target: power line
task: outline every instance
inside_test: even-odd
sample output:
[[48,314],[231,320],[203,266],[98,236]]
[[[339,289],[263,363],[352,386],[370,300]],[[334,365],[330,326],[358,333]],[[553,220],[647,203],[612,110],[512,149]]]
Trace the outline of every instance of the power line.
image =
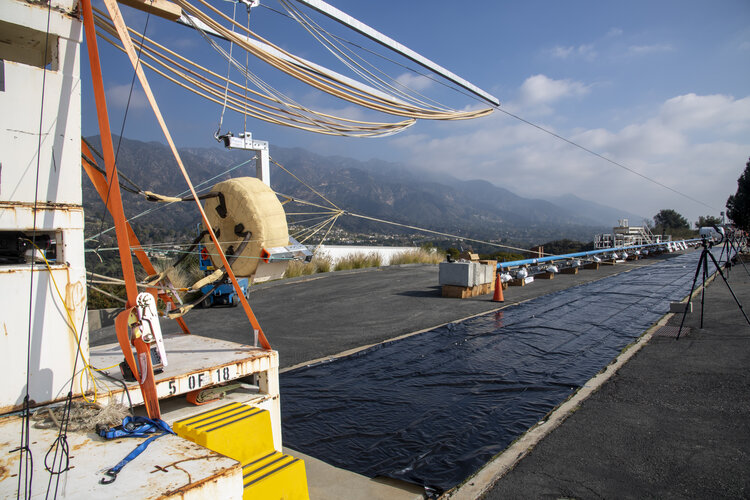
[[[621,163],[611,159],[586,147],[506,110],[498,106],[494,106],[495,109],[505,114],[552,136],[603,160],[683,197],[713,210],[719,209],[691,196],[637,171]],[[361,45],[347,39],[331,33],[325,32],[330,36],[359,49],[363,50],[421,76],[429,79],[461,94],[469,97],[480,102],[484,102],[478,97],[446,83],[430,75],[371,50]],[[292,19],[288,14],[264,5],[261,6],[279,15]]]
[[677,194],[693,201],[713,210],[717,210],[716,208],[704,202],[684,193],[662,183],[622,164],[575,142],[532,122],[499,107],[496,107],[497,110],[505,114],[567,143],[614,165],[641,177],[646,180],[669,190]]
[[[369,53],[379,58],[389,62],[406,70],[428,79],[436,83],[452,90],[460,94],[467,96],[480,102],[484,102],[483,100],[469,92],[466,91],[432,75],[421,71],[396,60],[336,34],[325,31],[329,36],[333,37],[342,42],[348,44],[361,50]],[[288,14],[263,4],[259,6],[279,15],[294,21],[294,19]]]

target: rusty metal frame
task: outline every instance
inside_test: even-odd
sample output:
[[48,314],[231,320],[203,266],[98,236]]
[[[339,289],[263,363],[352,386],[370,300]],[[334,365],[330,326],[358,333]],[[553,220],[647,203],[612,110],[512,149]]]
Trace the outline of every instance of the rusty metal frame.
[[[92,153],[87,144],[82,139],[81,143],[82,153],[82,165],[89,178],[103,201],[106,205],[111,214],[110,206],[107,202],[107,194],[110,188],[104,175],[94,167],[95,161]],[[143,250],[139,241],[130,223],[126,221],[129,243],[132,251],[149,276],[158,274],[147,254]],[[166,303],[175,305],[173,297],[167,292],[152,287],[147,290],[156,298],[160,298]],[[176,318],[177,322],[185,334],[190,334],[190,331],[185,323],[183,318]]]
[[[147,413],[150,418],[160,418],[161,414],[159,405],[150,353],[150,345],[143,341],[140,335],[133,335],[131,339],[128,322],[132,309],[136,306],[136,299],[138,292],[131,252],[131,247],[126,218],[123,209],[107,107],[93,17],[91,0],[80,0],[88,54],[105,166],[107,174],[108,200],[108,208],[114,220],[120,258],[127,295],[126,309],[116,318],[116,327],[118,339],[129,366],[139,383],[143,395]],[[131,346],[131,341],[136,350],[137,356],[133,357]]]

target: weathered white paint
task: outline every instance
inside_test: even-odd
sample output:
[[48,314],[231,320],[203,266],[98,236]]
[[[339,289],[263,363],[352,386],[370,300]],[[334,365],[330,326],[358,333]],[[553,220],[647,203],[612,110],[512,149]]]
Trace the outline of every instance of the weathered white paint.
[[[76,12],[76,0],[56,0],[49,11],[46,5],[14,0],[0,0],[0,19],[9,30],[10,44],[4,48],[4,90],[0,94],[0,230],[29,232],[34,229],[50,235],[57,241],[58,257],[50,272],[43,263],[28,265],[0,265],[0,289],[3,297],[2,314],[0,318],[0,361],[3,367],[3,382],[0,386],[0,413],[20,406],[26,393],[27,359],[30,373],[29,398],[37,403],[59,399],[68,392],[77,346],[66,311],[69,310],[78,334],[82,336],[81,349],[83,355],[88,357],[88,329],[84,320],[86,301],[80,156],[81,109],[79,60],[82,31]],[[48,68],[17,61],[29,61],[27,55],[37,49],[28,40],[44,41],[49,24]],[[52,275],[56,281],[59,292],[54,287]]]
[[[174,435],[163,436],[151,443],[145,451],[121,470],[114,484],[103,485],[98,482],[104,476],[103,472],[114,466],[132,451],[144,439],[126,439],[104,440],[89,432],[67,432],[67,441],[71,457],[71,469],[61,475],[58,487],[56,481],[45,469],[45,455],[58,437],[58,429],[34,429],[30,447],[34,457],[32,490],[29,498],[55,497],[73,499],[197,499],[242,499],[242,470],[238,462]],[[0,498],[17,498],[18,477],[11,477],[19,472],[19,453],[9,453],[18,443],[22,421],[17,418],[6,418],[0,424],[0,452],[3,456],[4,475],[0,480]],[[52,486],[50,495],[46,495],[49,480]]]
[[[236,343],[197,335],[167,334],[163,337],[169,358],[169,365],[160,373],[155,375],[157,394],[160,399],[181,395],[194,390],[206,388],[252,375],[257,375],[260,392],[244,400],[270,412],[275,446],[279,452],[282,447],[280,413],[278,371],[278,353]],[[98,401],[104,405],[111,399],[126,406],[130,400],[135,405],[143,404],[143,398],[137,382],[128,382],[129,401],[121,385],[99,386]],[[124,359],[119,344],[114,343],[91,348],[90,357],[92,365],[99,367],[115,366]],[[117,368],[109,370],[111,376],[123,380]],[[191,407],[181,419],[189,414],[207,409]],[[83,386],[89,391],[93,388],[86,381]]]

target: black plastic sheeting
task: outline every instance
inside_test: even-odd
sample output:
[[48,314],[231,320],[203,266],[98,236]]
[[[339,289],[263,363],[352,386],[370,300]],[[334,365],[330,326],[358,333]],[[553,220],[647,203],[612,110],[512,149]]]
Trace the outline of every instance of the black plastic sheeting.
[[507,309],[378,346],[335,361],[297,369],[280,375],[284,445],[334,465],[370,477],[385,476],[423,485],[429,491],[439,492],[455,487],[584,384],[669,310],[669,302],[684,298],[689,290],[700,253],[691,252],[642,268],[538,298]]

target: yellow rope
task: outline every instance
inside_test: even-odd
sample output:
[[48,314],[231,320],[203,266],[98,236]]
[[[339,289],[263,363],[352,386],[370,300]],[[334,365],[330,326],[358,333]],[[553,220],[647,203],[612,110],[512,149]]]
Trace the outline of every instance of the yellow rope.
[[[291,18],[295,20],[337,58],[354,72],[374,86],[379,87],[381,91],[393,94],[400,98],[405,99],[420,106],[446,112],[455,112],[456,110],[447,107],[403,85],[367,61],[350,49],[344,50],[345,46],[336,42],[333,36],[324,29],[310,17],[295,7],[288,0],[279,0]],[[350,53],[376,70],[404,89],[410,91],[408,93],[387,82],[373,73],[349,56],[346,52]],[[426,100],[431,101],[435,104],[428,104]]]
[[[288,195],[282,194],[284,193],[275,192],[277,195],[287,199],[288,201],[305,205],[317,207],[326,210],[330,210],[332,207],[328,207],[312,202],[298,199]],[[341,210],[338,207],[337,210]]]
[[[287,216],[304,215],[334,215],[338,213],[339,213],[338,209],[337,211],[319,212],[287,212],[286,214]],[[295,223],[299,223],[297,222],[295,221]]]
[[304,234],[309,232],[311,233],[298,241],[301,243],[303,243],[322,230],[329,222],[334,221],[340,215],[336,215],[331,217],[301,232],[300,234]]
[[[234,89],[228,90],[232,95],[227,98],[227,108],[268,122],[317,133],[332,135],[349,135],[359,137],[369,137],[387,135],[400,131],[412,125],[415,120],[407,120],[395,123],[369,122],[348,119],[314,111],[291,102],[259,93],[203,67],[146,37],[131,28],[127,28],[128,32],[143,40],[142,56],[148,58],[176,76],[173,77],[142,59],[141,64],[173,83],[212,102],[224,105],[224,96],[225,84],[230,84],[239,89],[286,107],[280,108],[243,95]],[[121,44],[116,38],[116,29],[104,13],[95,9],[99,37],[119,50],[125,52]],[[204,73],[218,82],[192,70],[168,56],[164,52]]]
[[319,251],[320,247],[328,236],[328,235],[333,228],[338,218],[339,216],[340,218],[341,213],[338,213],[331,221],[331,223],[326,233],[321,239],[317,246],[316,247],[314,252],[312,253],[316,253]]
[[336,205],[322,194],[311,186],[300,179],[293,173],[287,169],[282,165],[278,162],[272,158],[269,158],[272,163],[276,165],[291,176],[296,180],[305,186],[320,197],[327,202],[332,206],[338,210],[340,210],[338,206]]
[[[58,297],[67,316],[68,325],[84,365],[84,369],[80,371],[79,384],[81,394],[84,400],[89,403],[96,403],[98,393],[97,386],[97,382],[92,372],[93,367],[89,363],[80,348],[81,341],[69,309],[62,295],[58,286],[52,269],[43,251],[31,240],[27,239],[38,251],[43,260],[48,271]],[[89,400],[86,395],[83,385],[84,374],[88,374],[93,392],[93,400]],[[76,377],[74,372],[73,377]]]
[[224,37],[270,65],[320,90],[364,107],[385,113],[414,118],[452,120],[477,118],[492,113],[492,108],[463,112],[443,112],[411,105],[399,100],[389,99],[363,91],[331,76],[323,76],[305,68],[302,60],[249,30],[227,16],[204,0],[197,1],[225,21],[236,27],[240,31],[270,46],[299,64],[294,64],[249,43],[235,32],[231,31],[207,14],[185,0],[175,0],[178,5]]
[[[128,304],[126,300],[91,284],[90,285],[90,281],[86,286],[98,292],[115,300],[124,304]],[[124,281],[122,284],[116,283],[107,282],[107,284],[115,285],[120,286],[124,286]]]

